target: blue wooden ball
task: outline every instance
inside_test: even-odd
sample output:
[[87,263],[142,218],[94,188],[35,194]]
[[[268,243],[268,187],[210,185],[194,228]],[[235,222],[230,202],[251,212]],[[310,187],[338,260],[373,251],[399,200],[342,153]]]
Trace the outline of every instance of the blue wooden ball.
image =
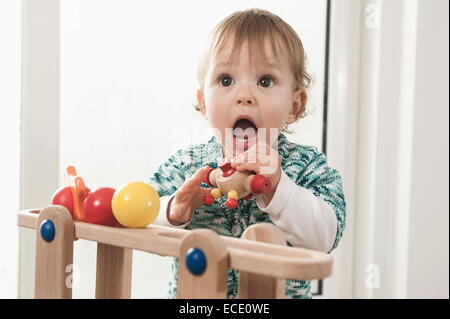
[[206,268],[206,258],[202,250],[198,248],[189,248],[186,255],[185,260],[185,262],[186,266],[190,272],[194,275],[201,275],[204,271]]
[[54,223],[50,220],[46,219],[41,222],[40,228],[40,232],[41,236],[46,242],[50,242],[54,239],[55,233],[55,228]]

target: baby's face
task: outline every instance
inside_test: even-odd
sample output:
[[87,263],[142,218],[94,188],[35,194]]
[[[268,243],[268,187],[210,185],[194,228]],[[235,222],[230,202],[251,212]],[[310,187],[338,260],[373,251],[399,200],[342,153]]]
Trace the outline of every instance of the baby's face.
[[269,41],[265,43],[267,60],[261,64],[251,63],[252,58],[248,51],[248,45],[245,41],[240,49],[239,58],[228,65],[226,63],[231,53],[232,48],[229,43],[223,48],[211,62],[210,67],[206,76],[204,89],[197,92],[197,97],[203,116],[209,121],[224,149],[224,155],[231,157],[246,150],[260,139],[264,139],[267,144],[272,144],[286,123],[290,124],[296,120],[295,115],[301,101],[299,91],[294,92],[294,76],[288,65],[287,61],[280,61],[273,55]]

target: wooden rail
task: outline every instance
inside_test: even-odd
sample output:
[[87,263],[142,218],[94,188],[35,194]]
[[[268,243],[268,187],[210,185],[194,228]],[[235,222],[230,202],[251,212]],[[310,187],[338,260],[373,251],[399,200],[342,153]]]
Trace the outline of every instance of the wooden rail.
[[[37,230],[43,218],[51,218],[65,216],[66,220],[64,223],[72,225],[73,234],[67,234],[67,229],[65,225],[64,245],[73,245],[73,239],[78,238],[98,242],[97,263],[97,282],[104,281],[97,285],[96,297],[129,297],[131,274],[131,250],[135,249],[163,256],[184,257],[186,250],[186,243],[192,246],[196,243],[197,247],[203,246],[206,251],[213,250],[212,255],[223,256],[218,259],[217,264],[224,263],[222,274],[229,268],[236,269],[243,273],[249,273],[272,278],[309,280],[314,279],[320,279],[330,276],[332,271],[332,257],[328,254],[303,248],[283,246],[277,244],[255,241],[259,239],[251,235],[248,240],[218,235],[208,230],[186,230],[154,225],[150,225],[146,228],[136,229],[109,227],[71,220],[69,212],[63,206],[48,206],[42,210],[26,210],[18,212],[18,226]],[[216,289],[218,294],[209,297],[223,297],[223,285]],[[45,247],[45,243],[37,233],[37,247]],[[55,249],[51,254],[59,254],[68,248]],[[98,288],[111,284],[107,282],[113,282],[117,287]],[[200,283],[199,277],[194,276],[192,280]],[[110,260],[115,260],[113,264],[115,268],[111,269]],[[194,292],[194,297],[205,297]],[[112,278],[103,278],[106,272]],[[208,248],[208,242],[216,242]],[[264,227],[275,227],[266,223]],[[116,293],[108,293],[116,288]],[[121,270],[115,275],[116,268]],[[180,264],[180,273],[184,268]],[[46,292],[40,294],[49,297]],[[218,251],[223,245],[223,252]],[[49,258],[48,251],[45,258]]]

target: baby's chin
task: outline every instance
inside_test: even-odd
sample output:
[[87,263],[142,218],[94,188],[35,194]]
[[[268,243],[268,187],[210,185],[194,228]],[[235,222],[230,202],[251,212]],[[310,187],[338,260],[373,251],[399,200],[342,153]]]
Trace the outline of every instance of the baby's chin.
[[258,142],[262,141],[269,145],[271,145],[276,141],[279,134],[280,130],[276,128],[271,129],[259,128],[258,127],[257,134],[251,137],[239,138],[233,135],[231,130],[227,130],[218,140],[221,141],[222,147],[222,153],[224,157],[232,158],[246,151]]

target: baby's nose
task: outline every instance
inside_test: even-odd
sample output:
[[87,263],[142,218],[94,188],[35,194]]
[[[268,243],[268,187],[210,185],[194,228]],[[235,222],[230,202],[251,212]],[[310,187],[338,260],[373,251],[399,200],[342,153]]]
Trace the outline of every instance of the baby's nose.
[[238,89],[238,93],[236,99],[236,104],[239,105],[247,105],[251,106],[255,104],[255,100],[253,94],[249,85],[240,85]]
[[254,103],[253,104],[253,100],[254,99],[246,97],[248,98],[239,98],[237,101],[238,104],[247,105],[253,105]]

